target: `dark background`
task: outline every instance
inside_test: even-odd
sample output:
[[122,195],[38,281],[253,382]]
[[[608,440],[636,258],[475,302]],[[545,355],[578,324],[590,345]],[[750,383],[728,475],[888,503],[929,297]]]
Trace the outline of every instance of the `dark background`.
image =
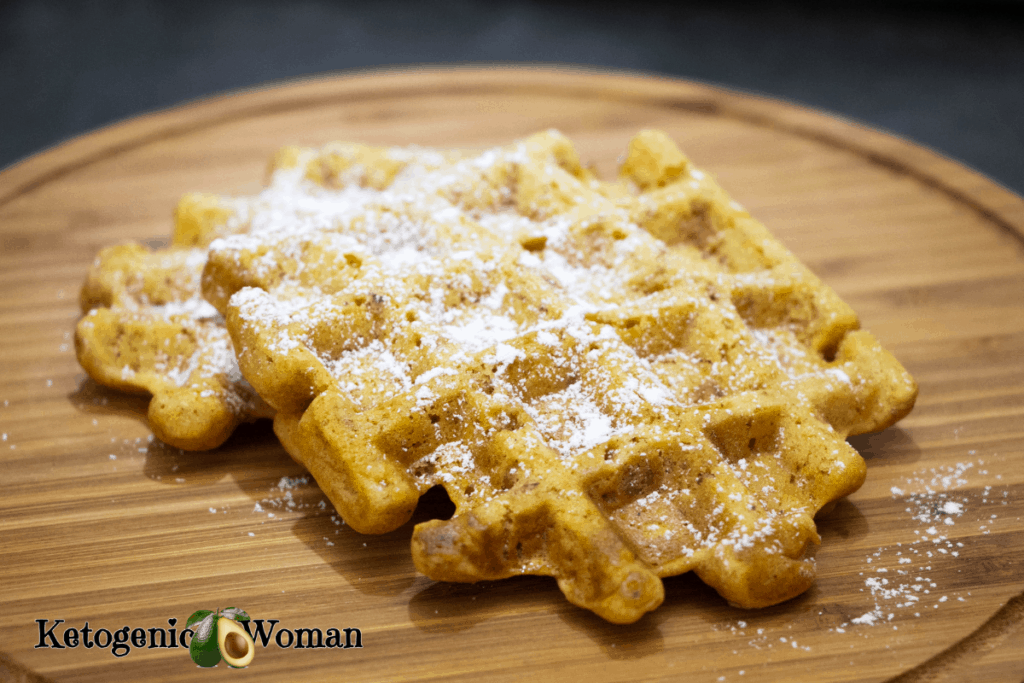
[[888,2],[802,2],[606,3],[475,0],[357,2],[236,0],[63,3],[55,0],[0,1],[0,168],[68,138],[136,114],[224,91],[325,72],[383,66],[464,62],[520,62],[580,64],[694,79],[810,105],[900,135],[953,157],[1024,195],[1024,18],[1020,2]]

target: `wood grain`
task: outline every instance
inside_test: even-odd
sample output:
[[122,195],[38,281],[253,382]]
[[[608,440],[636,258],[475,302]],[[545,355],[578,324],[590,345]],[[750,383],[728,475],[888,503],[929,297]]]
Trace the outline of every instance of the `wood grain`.
[[[381,72],[318,79],[219,97],[138,118],[77,138],[0,173],[0,548],[0,676],[5,680],[217,680],[229,676],[263,680],[553,680],[834,681],[1019,680],[1023,679],[1024,556],[1024,200],[968,169],[905,141],[796,106],[684,82],[562,69],[495,68]],[[165,243],[175,200],[187,190],[250,194],[259,188],[266,159],[278,146],[334,140],[483,148],[547,127],[559,127],[606,176],[636,129],[661,127],[858,311],[863,321],[919,380],[922,394],[912,415],[887,432],[851,439],[869,462],[868,483],[822,522],[816,587],[789,603],[757,612],[734,610],[690,575],[666,580],[666,604],[631,627],[613,626],[566,603],[551,579],[528,578],[472,585],[435,584],[415,572],[409,557],[410,525],[382,537],[362,537],[334,521],[321,493],[282,452],[266,423],[245,428],[213,453],[183,453],[148,440],[144,399],[112,393],[84,378],[70,346],[80,284],[97,249],[120,240]],[[167,627],[167,620],[231,604],[286,627],[359,627],[362,649],[261,649],[246,672],[197,671],[183,649],[134,649],[122,659],[101,648],[40,648],[36,619],[65,619],[62,628]],[[415,522],[444,513],[442,501],[420,505]],[[943,501],[960,502],[962,515],[942,515]],[[877,609],[881,617],[873,625],[851,621]]]

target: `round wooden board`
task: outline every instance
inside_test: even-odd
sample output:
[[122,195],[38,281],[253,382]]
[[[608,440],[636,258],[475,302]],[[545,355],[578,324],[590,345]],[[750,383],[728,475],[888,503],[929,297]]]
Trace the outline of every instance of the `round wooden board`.
[[[0,676],[83,681],[193,679],[398,681],[415,680],[591,680],[793,681],[972,680],[1020,681],[1024,676],[1024,389],[1024,201],[970,170],[906,142],[795,106],[685,82],[561,69],[480,68],[384,72],[319,79],[220,97],[137,118],[68,142],[0,173],[0,553]],[[174,203],[183,192],[254,193],[271,152],[285,144],[318,145],[331,140],[484,148],[548,127],[559,128],[607,178],[631,135],[645,126],[663,129],[848,302],[921,383],[916,410],[894,429],[851,440],[869,462],[868,483],[822,522],[816,586],[796,600],[763,611],[734,610],[691,575],[666,580],[666,604],[632,626],[614,626],[566,602],[551,579],[529,578],[471,585],[436,584],[415,572],[408,553],[412,524],[383,537],[363,537],[334,521],[321,493],[286,456],[266,423],[243,428],[218,452],[182,453],[148,440],[144,399],[106,390],[85,377],[76,362],[72,342],[78,290],[94,254],[104,245],[129,239],[165,244]],[[180,627],[193,611],[235,605],[285,628],[358,627],[362,649],[281,649],[271,642],[244,672],[196,669],[184,649],[136,648],[120,659],[109,648],[40,648],[39,620],[65,620],[54,633],[89,622],[92,629]],[[414,522],[439,512],[424,502]],[[959,515],[940,510],[949,501],[962,506]]]

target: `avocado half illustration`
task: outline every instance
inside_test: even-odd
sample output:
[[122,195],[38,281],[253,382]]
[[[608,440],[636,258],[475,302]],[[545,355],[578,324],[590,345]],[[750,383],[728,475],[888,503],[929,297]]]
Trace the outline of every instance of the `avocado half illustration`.
[[232,667],[241,668],[248,666],[251,662],[255,653],[255,645],[252,638],[238,622],[222,616],[217,623],[217,644],[220,656]]
[[188,619],[187,627],[194,629],[189,649],[192,660],[200,667],[215,667],[222,658],[233,668],[242,668],[248,666],[255,654],[255,643],[239,622],[249,620],[249,615],[239,608],[228,608],[223,610],[199,610]]

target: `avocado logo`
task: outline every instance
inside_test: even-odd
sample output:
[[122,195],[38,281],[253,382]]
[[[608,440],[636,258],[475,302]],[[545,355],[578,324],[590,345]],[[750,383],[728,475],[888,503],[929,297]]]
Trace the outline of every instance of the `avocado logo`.
[[223,659],[231,668],[244,668],[250,664],[255,654],[255,644],[241,623],[251,620],[249,616],[244,610],[232,607],[221,610],[198,610],[187,620],[187,628],[195,629],[189,649],[192,660],[200,667],[214,667]]

